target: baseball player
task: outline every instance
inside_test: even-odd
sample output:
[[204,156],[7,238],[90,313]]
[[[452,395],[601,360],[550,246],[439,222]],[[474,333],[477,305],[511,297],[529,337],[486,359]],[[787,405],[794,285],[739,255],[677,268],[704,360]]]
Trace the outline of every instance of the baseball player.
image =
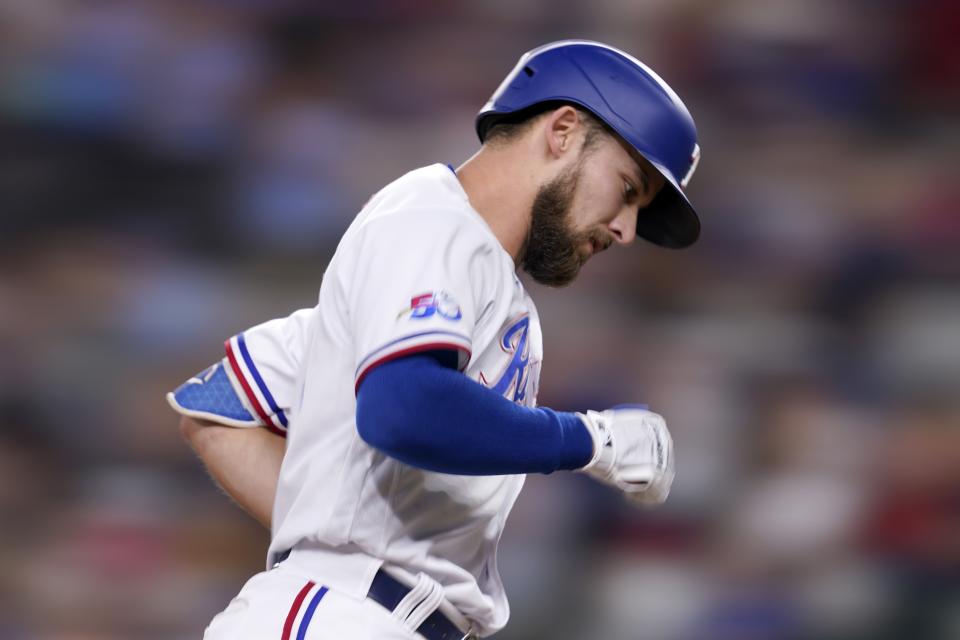
[[611,486],[639,505],[665,501],[674,475],[672,442],[662,417],[639,405],[569,414],[535,406],[543,349],[538,311],[515,273],[520,267],[538,282],[560,287],[572,281],[589,258],[615,244],[629,245],[638,236],[663,247],[686,248],[699,236],[699,220],[683,192],[700,159],[693,120],[677,94],[647,66],[622,51],[593,41],[560,41],[527,52],[481,110],[475,124],[483,147],[458,169],[440,163],[412,171],[375,193],[346,230],[322,280],[317,306],[253,328],[227,340],[225,359],[189,380],[168,396],[192,445],[226,491],[272,530],[266,571],[253,577],[206,629],[206,639],[420,638],[450,640],[488,636],[504,626],[510,612],[495,560],[504,523],[528,473],[579,471]]

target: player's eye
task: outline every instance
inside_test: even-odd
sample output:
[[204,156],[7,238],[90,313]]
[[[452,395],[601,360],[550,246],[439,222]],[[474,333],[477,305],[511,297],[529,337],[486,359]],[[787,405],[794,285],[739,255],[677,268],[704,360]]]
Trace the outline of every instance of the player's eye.
[[629,203],[633,201],[638,194],[637,190],[632,184],[627,181],[624,181],[624,198],[625,202]]

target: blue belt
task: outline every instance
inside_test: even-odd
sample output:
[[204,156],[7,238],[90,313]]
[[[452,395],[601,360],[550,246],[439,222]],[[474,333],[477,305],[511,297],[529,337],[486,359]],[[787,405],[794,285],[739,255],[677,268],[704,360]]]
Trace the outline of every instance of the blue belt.
[[[412,590],[382,570],[378,570],[366,596],[392,612],[409,593]],[[438,609],[429,615],[415,631],[428,640],[471,640],[479,637],[471,632],[465,634]]]

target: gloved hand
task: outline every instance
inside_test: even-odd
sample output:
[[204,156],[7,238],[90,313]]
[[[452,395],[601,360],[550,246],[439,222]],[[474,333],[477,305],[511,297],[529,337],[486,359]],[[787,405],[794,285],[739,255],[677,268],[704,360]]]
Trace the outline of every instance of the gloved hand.
[[632,503],[644,505],[655,505],[666,501],[674,476],[674,460],[672,440],[663,418],[658,414],[639,408],[616,408],[600,412],[592,411],[577,414],[585,424],[593,440],[594,454],[590,462],[579,470],[605,483],[621,490]]

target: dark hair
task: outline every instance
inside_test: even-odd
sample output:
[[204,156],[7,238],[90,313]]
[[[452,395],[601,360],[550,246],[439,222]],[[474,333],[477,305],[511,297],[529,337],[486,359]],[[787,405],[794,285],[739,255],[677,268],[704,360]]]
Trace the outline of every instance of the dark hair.
[[489,116],[481,124],[481,135],[485,144],[498,145],[515,140],[528,131],[538,117],[563,106],[573,106],[586,126],[583,148],[584,152],[592,147],[598,139],[601,133],[614,133],[609,127],[590,112],[575,104],[559,101],[548,101],[539,103],[513,113],[494,116]]

